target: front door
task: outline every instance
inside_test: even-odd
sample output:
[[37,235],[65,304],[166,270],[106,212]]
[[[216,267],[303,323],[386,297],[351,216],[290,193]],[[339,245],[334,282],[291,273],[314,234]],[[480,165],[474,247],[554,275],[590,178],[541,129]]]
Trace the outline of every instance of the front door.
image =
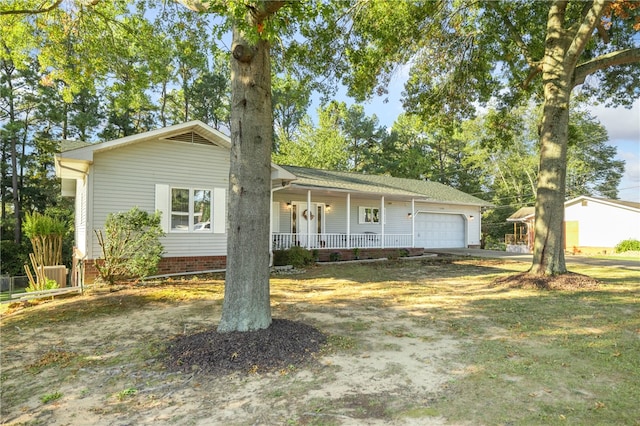
[[310,210],[306,202],[292,202],[292,215],[291,219],[292,229],[292,234],[294,234],[298,245],[308,248],[321,248],[323,245],[322,235],[324,227],[324,203],[311,203]]

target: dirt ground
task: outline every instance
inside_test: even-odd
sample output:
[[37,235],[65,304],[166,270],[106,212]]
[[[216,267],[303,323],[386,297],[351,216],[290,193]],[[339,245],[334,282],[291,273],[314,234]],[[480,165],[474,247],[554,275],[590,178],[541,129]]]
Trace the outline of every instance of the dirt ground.
[[[352,304],[329,295],[342,285],[338,280],[329,286],[304,288],[299,291],[272,289],[273,317],[307,323],[328,336],[326,347],[303,366],[290,365],[268,373],[245,371],[219,376],[206,375],[196,365],[191,371],[177,372],[167,368],[164,349],[168,338],[209,329],[219,320],[221,312],[222,284],[214,284],[202,298],[176,301],[173,296],[164,298],[145,288],[124,289],[114,293],[94,294],[29,308],[29,316],[41,309],[52,317],[37,327],[26,327],[30,321],[3,323],[2,354],[2,425],[9,425],[273,425],[277,424],[360,425],[441,425],[446,421],[424,408],[446,390],[447,383],[460,372],[447,359],[460,349],[460,341],[423,324],[424,309],[371,298],[369,302]],[[66,306],[67,310],[50,309],[56,303]],[[90,305],[95,311],[90,315],[81,315]],[[80,317],[73,319],[73,311]]]

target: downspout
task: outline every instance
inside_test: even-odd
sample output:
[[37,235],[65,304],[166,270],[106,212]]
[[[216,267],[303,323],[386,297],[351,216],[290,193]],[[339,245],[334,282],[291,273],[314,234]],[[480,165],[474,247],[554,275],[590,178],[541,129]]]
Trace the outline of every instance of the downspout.
[[270,209],[269,232],[270,236],[269,241],[269,266],[272,267],[273,265],[273,212],[272,210],[273,206],[273,192],[281,190],[286,189],[290,187],[290,182],[284,183],[281,187],[272,188],[270,192]]

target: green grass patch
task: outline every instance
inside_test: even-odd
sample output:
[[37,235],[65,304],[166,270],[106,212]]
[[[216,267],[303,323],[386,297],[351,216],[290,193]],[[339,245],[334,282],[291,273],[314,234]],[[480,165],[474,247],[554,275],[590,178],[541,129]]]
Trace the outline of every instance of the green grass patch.
[[60,392],[57,391],[55,392],[43,395],[40,399],[43,404],[47,404],[47,403],[60,399],[64,395]]
[[[334,398],[308,398],[309,391],[330,388],[345,366],[317,365],[310,372],[285,369],[278,377],[250,378],[259,395],[278,403],[298,404],[281,419],[291,424],[341,424],[341,416],[382,422],[438,416],[453,424],[639,424],[640,408],[637,403],[640,387],[640,272],[630,268],[581,267],[573,271],[596,278],[603,284],[587,291],[542,291],[510,288],[492,284],[497,277],[524,271],[529,265],[523,263],[470,259],[448,259],[445,263],[413,261],[311,267],[305,274],[271,279],[272,305],[281,316],[309,321],[329,335],[324,354],[373,357],[375,350],[401,350],[405,347],[375,337],[404,339],[409,344],[432,340],[435,346],[448,339],[460,347],[428,361],[450,375],[450,382],[433,394],[407,387],[372,394],[351,391]],[[104,416],[130,409],[130,402],[142,403],[148,395],[180,392],[179,385],[198,390],[194,381],[181,384],[179,378],[165,374],[161,361],[168,329],[180,334],[203,326],[202,311],[219,316],[224,284],[218,279],[174,281],[111,289],[35,305],[3,317],[1,334],[4,359],[15,366],[2,371],[4,407],[16,414],[35,394],[44,403],[61,398],[61,392],[49,393],[61,383],[83,389],[84,395],[98,394],[115,399],[112,409],[106,410]],[[207,398],[243,387],[245,383],[230,376],[226,384],[207,389]],[[379,374],[402,378],[403,364],[393,362]],[[134,336],[117,325],[128,324],[143,310],[151,315],[138,317]],[[86,330],[87,336],[66,340],[65,329],[76,329]],[[122,321],[103,331],[100,341],[93,336],[107,320]],[[166,317],[168,308],[176,308],[172,318]],[[83,375],[91,381],[72,382]],[[46,341],[34,341],[40,332]],[[28,383],[21,379],[28,371]]]
[[[460,297],[457,306],[441,307],[437,314],[438,319],[452,330],[462,333],[469,341],[455,362],[466,365],[465,375],[451,384],[451,390],[456,396],[436,404],[434,408],[453,421],[472,421],[482,424],[552,424],[565,421],[574,424],[636,424],[640,419],[636,396],[640,391],[640,313],[640,291],[637,272],[617,270],[623,284],[631,281],[635,275],[635,285],[615,285],[616,280],[611,280],[609,269],[591,268],[583,272],[613,284],[594,291],[572,291],[538,292],[528,290],[498,289],[481,297]],[[452,309],[457,309],[458,313],[452,316]]]

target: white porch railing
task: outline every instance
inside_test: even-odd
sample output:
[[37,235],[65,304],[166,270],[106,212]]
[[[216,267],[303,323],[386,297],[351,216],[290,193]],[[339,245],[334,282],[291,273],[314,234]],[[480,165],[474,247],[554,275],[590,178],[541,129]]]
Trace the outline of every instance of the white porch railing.
[[274,250],[281,250],[290,248],[296,246],[313,249],[330,249],[369,248],[404,248],[412,246],[412,234],[387,234],[383,235],[374,233],[348,234],[334,233],[310,234],[274,233],[272,236],[272,246]]

